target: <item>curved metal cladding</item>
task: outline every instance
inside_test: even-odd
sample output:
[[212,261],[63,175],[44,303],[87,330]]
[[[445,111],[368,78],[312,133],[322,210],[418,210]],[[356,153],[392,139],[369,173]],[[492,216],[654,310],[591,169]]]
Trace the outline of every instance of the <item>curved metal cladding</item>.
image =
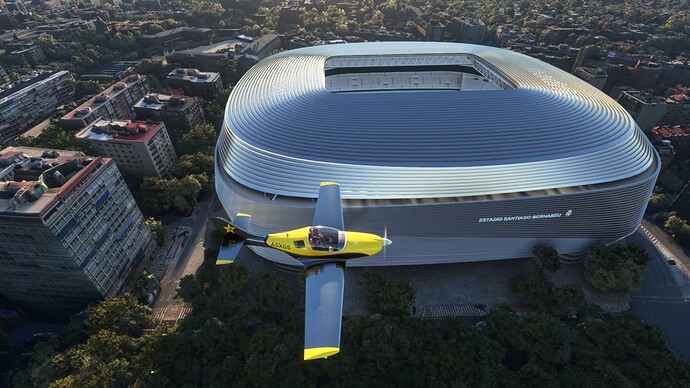
[[[235,87],[227,104],[225,126],[217,145],[216,189],[227,213],[251,213],[257,230],[272,231],[310,224],[320,181],[337,181],[341,186],[347,228],[383,234],[385,228],[394,242],[384,254],[349,262],[353,265],[389,265],[454,262],[529,256],[533,245],[548,242],[564,253],[579,253],[595,241],[614,241],[635,232],[659,171],[658,156],[628,114],[617,103],[583,81],[535,59],[505,50],[481,46],[443,43],[397,42],[332,45],[289,51],[270,57],[253,67]],[[351,60],[386,59],[388,63],[433,59],[463,57],[485,77],[493,80],[503,89],[482,91],[444,90],[387,90],[383,92],[333,92],[326,89],[326,67]],[[261,255],[287,263],[295,261],[278,253],[261,251]]]

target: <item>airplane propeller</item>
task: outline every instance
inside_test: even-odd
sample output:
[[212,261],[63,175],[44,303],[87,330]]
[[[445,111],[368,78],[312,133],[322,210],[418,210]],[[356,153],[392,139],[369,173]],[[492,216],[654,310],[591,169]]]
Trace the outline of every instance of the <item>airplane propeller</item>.
[[384,227],[384,236],[383,249],[384,261],[386,261],[387,257],[387,246],[391,244],[392,242],[387,237],[387,224],[385,224]]

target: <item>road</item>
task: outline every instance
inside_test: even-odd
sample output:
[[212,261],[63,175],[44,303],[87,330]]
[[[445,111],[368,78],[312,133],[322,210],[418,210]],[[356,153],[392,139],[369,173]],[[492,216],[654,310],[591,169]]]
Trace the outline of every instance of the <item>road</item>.
[[43,130],[45,130],[50,124],[50,118],[47,118],[19,136],[23,138],[31,136],[33,137],[37,137],[42,134]]
[[[685,269],[690,267],[690,260],[681,247],[662,229],[645,220],[635,235],[631,236],[630,240],[643,244],[650,254],[651,259],[647,266],[641,289],[631,299],[632,312],[641,319],[655,323],[661,328],[671,349],[679,355],[690,359],[690,306],[690,278]],[[675,260],[676,265],[670,265],[669,259]]]
[[658,242],[672,254],[687,266],[690,266],[690,259],[688,255],[690,251],[683,248],[664,230],[655,224],[644,218],[641,225],[644,231],[645,228],[650,234],[656,238]]
[[168,260],[168,264],[160,284],[161,290],[153,308],[153,317],[157,324],[163,321],[176,321],[185,317],[192,311],[191,306],[176,297],[178,285],[181,278],[189,274],[193,274],[203,262],[204,256],[204,243],[207,233],[209,216],[216,203],[216,198],[215,195],[204,198],[195,209],[195,214],[189,217],[180,217],[172,218],[165,224],[169,228],[176,228],[176,230],[189,231],[188,237],[178,232],[175,243],[171,247]]

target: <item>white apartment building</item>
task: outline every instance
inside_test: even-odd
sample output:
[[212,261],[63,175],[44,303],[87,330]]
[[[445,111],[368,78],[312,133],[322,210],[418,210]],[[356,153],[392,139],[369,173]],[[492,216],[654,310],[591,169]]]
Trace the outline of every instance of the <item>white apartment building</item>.
[[60,120],[61,125],[66,128],[75,129],[81,129],[100,119],[129,119],[133,117],[134,111],[134,105],[145,95],[150,92],[150,87],[147,76],[134,74],[119,81],[64,116]]
[[70,82],[71,76],[67,70],[58,72],[37,72],[24,76],[18,81],[4,86],[0,93],[0,144],[16,137],[36,125],[56,111],[58,107],[73,100],[74,91]]
[[[129,189],[112,159],[99,157],[92,158],[75,151],[49,150],[21,147],[10,147],[0,151],[0,173],[4,172],[5,182],[0,175],[0,284],[0,294],[30,313],[39,314],[75,313],[97,299],[114,297],[134,273],[134,269],[152,252],[151,235]],[[14,180],[7,180],[9,166],[13,172]]]
[[99,120],[76,134],[77,138],[87,139],[100,150],[102,155],[113,159],[123,173],[132,175],[145,176],[166,177],[171,175],[173,165],[177,158],[170,138],[163,122],[119,120]]

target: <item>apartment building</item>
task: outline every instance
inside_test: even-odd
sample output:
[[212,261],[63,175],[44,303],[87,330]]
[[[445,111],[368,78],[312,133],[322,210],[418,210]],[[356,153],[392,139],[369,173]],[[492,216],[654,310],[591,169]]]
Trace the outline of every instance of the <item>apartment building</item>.
[[0,268],[0,294],[31,314],[65,314],[78,311],[95,300],[114,297],[135,273],[134,269],[150,254],[153,247],[150,231],[143,222],[144,218],[114,161],[110,158],[90,157],[76,151],[51,150],[23,147],[10,147],[0,151]]
[[129,119],[133,118],[134,111],[133,107],[143,96],[150,92],[150,87],[148,79],[146,76],[134,74],[116,83],[88,101],[67,114],[61,118],[60,122],[63,127],[73,129],[81,129],[100,119]]
[[167,177],[171,175],[173,165],[177,158],[170,138],[163,122],[120,120],[98,120],[75,135],[77,138],[86,139],[99,149],[102,156],[112,158],[124,174],[143,176]]
[[0,90],[0,144],[16,137],[28,130],[54,113],[58,107],[71,101],[74,96],[74,91],[70,82],[71,76],[68,71],[51,72],[46,70],[28,74],[22,77],[16,82],[4,86]]
[[203,124],[205,120],[203,109],[199,100],[193,97],[158,94],[149,94],[136,103],[134,108],[137,119],[142,120],[147,120],[162,121],[165,125],[172,142],[173,146],[177,148],[183,136],[191,130],[196,125]]

